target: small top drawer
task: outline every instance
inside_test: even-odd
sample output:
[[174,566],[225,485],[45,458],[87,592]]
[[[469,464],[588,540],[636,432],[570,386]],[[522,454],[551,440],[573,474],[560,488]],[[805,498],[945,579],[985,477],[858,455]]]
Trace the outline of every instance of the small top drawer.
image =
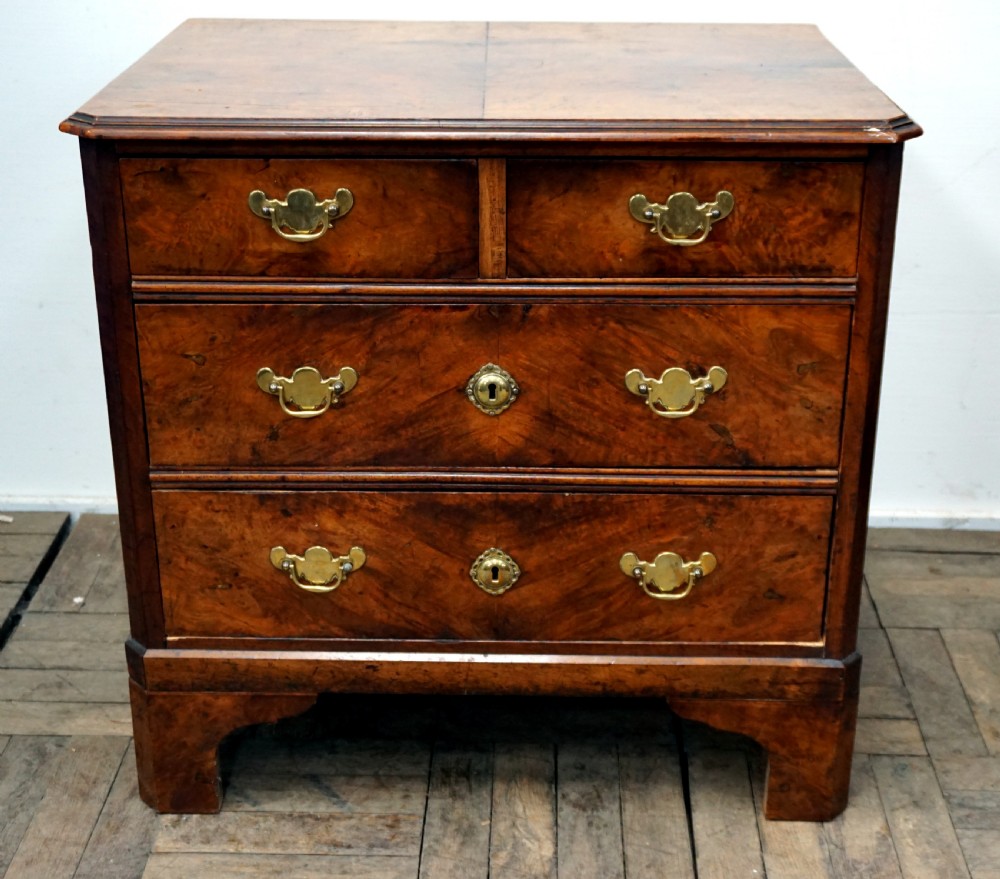
[[[853,277],[856,273],[863,166],[858,162],[742,161],[563,161],[525,160],[508,163],[508,273],[510,277],[580,278],[791,277]],[[640,194],[653,204],[665,206],[674,193],[688,193],[693,197],[671,207],[671,217],[660,225],[662,239],[653,223],[634,219],[628,207],[633,197]],[[731,212],[724,196],[720,217],[705,230],[698,206],[716,201],[719,192],[732,193]],[[663,238],[685,242],[674,245]]]
[[[384,160],[182,159],[122,159],[121,173],[131,272],[137,275],[207,275],[416,279],[475,277],[478,271],[478,181],[475,161]],[[299,216],[255,215],[248,202],[251,192],[261,191],[267,199],[286,201],[293,190],[307,190],[321,203],[343,189],[351,194],[340,198],[332,216],[320,206],[289,204]],[[282,234],[300,237],[291,241]]]

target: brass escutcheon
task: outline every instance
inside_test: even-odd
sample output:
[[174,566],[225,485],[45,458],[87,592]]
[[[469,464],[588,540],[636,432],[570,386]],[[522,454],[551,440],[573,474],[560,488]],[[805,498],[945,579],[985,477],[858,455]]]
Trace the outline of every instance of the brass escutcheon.
[[509,555],[499,548],[493,547],[483,552],[473,564],[470,570],[470,576],[477,586],[490,595],[498,596],[510,589],[519,579],[521,572],[519,567]]
[[492,363],[487,363],[480,368],[469,380],[466,386],[466,395],[476,408],[488,415],[497,415],[509,408],[520,394],[520,389],[517,383],[509,373],[501,367]]
[[728,372],[720,366],[712,366],[705,377],[694,379],[687,370],[679,367],[672,367],[664,371],[659,379],[648,378],[640,369],[631,369],[625,376],[625,386],[631,393],[644,398],[650,409],[659,416],[667,418],[682,418],[691,415],[705,402],[706,396],[723,388],[728,380]]
[[331,592],[341,585],[348,574],[362,567],[366,560],[366,554],[361,547],[353,546],[347,555],[335,557],[329,550],[321,546],[310,547],[300,556],[289,553],[281,545],[270,549],[270,561],[275,568],[287,574],[294,584],[307,591],[319,593]]
[[278,397],[281,408],[287,415],[298,418],[312,418],[323,414],[330,406],[339,403],[340,396],[348,392],[358,383],[358,373],[352,367],[342,367],[338,374],[324,379],[315,367],[298,367],[289,378],[278,376],[268,367],[259,369],[256,376],[257,385],[264,392]]
[[[651,202],[643,195],[637,193],[630,198],[628,205],[629,212],[635,220],[652,226],[650,231],[655,233],[668,244],[680,246],[694,246],[704,241],[711,230],[713,223],[728,216],[734,208],[734,197],[730,191],[718,191],[715,201],[701,203],[689,192],[679,192],[671,195],[665,205]],[[700,230],[701,234],[696,237],[690,237]]]
[[295,189],[290,191],[284,200],[269,198],[260,189],[249,193],[248,204],[254,215],[270,220],[274,231],[287,241],[308,242],[319,238],[327,232],[332,220],[344,217],[353,207],[353,194],[347,188],[339,188],[333,197],[319,201],[310,189]]
[[715,570],[717,563],[716,557],[711,552],[704,552],[697,561],[686,562],[674,552],[663,552],[657,555],[653,563],[641,561],[635,553],[627,552],[621,556],[619,565],[622,572],[638,581],[646,594],[654,598],[664,600],[677,600],[687,596],[697,581]]

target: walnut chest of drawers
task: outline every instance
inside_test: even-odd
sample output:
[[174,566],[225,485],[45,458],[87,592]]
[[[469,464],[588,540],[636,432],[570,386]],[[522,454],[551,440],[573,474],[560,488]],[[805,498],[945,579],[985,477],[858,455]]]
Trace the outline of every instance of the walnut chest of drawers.
[[159,811],[202,812],[219,808],[218,743],[232,730],[304,711],[321,692],[614,694],[664,697],[678,714],[756,738],[769,754],[768,817],[829,819],[846,805],[860,667],[855,638],[902,142],[920,130],[810,27],[189,21],[62,125],[81,140],[132,623],[127,653],[142,798]]

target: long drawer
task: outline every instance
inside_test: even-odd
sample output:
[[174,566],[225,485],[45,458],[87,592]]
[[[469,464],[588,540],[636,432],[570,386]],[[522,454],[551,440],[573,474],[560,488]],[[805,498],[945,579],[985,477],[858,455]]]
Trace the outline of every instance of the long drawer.
[[[838,465],[842,400],[851,317],[849,304],[728,304],[723,301],[662,305],[563,304],[419,305],[137,305],[136,314],[151,466],[157,468],[532,467],[834,467]],[[488,377],[477,392],[486,395],[486,408],[470,400],[470,379],[492,363],[509,376],[491,389]],[[505,394],[509,388],[508,408],[490,415],[488,394]],[[342,373],[357,378],[343,393],[325,392]],[[295,406],[304,397],[310,409]]]
[[[862,164],[847,162],[676,160],[661,161],[535,160],[510,161],[508,168],[508,272],[511,277],[581,278],[710,277],[849,277],[856,274],[863,172]],[[669,215],[654,207],[665,220],[658,227],[664,238],[684,243],[675,245],[661,239],[653,222],[635,218],[629,208],[635,195],[666,208],[673,194],[688,193],[688,204],[672,205]],[[730,193],[732,200],[713,209],[724,215],[705,229],[698,205],[715,204],[719,192]]]
[[[514,493],[326,491],[269,492],[160,490],[153,495],[164,612],[168,636],[405,639],[494,641],[815,642],[821,638],[832,498],[825,496],[716,495],[526,492]],[[670,568],[693,562],[703,564],[702,577],[670,584]],[[504,579],[512,570],[488,552],[504,552],[520,573],[516,580]],[[301,586],[322,583],[328,575],[338,585],[331,591],[313,592]],[[309,547],[327,551],[306,567]],[[345,572],[338,566],[351,558],[353,570]],[[639,567],[651,581],[635,578]]]
[[[435,278],[472,278],[478,274],[478,181],[475,161],[247,159],[133,159],[120,162],[131,271],[136,275],[203,275],[428,279]],[[257,190],[270,199],[296,206],[288,193],[306,189],[320,202],[333,198],[341,188],[351,192],[350,207],[341,195],[338,215],[328,220],[328,228],[322,232],[323,211],[301,209],[292,216],[293,227],[282,224],[280,216],[256,217],[249,205],[249,195]],[[281,235],[316,235],[312,240],[291,240]],[[314,230],[297,234],[298,227]]]

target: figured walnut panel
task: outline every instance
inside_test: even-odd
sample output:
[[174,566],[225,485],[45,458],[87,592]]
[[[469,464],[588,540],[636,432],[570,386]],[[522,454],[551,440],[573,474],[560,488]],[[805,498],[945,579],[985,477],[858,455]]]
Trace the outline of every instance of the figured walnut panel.
[[137,137],[151,130],[166,138],[239,138],[271,132],[283,138],[337,136],[374,129],[398,137],[457,128],[488,140],[499,131],[515,131],[520,138],[587,139],[625,133],[631,138],[685,139],[693,136],[774,141],[818,138],[866,143],[893,141],[906,116],[810,25],[633,24],[193,20],[184,23],[62,125],[65,130],[89,136]]
[[[604,278],[611,277],[851,277],[856,273],[863,171],[861,163],[717,161],[680,160],[660,161],[510,161],[508,165],[508,275],[512,277]],[[675,192],[689,192],[703,202],[713,201],[720,190],[730,190],[736,202],[731,214],[714,224],[706,241],[694,246],[667,245],[648,226],[633,219],[628,210],[629,198],[638,193],[661,205]]]
[[[518,380],[522,391],[517,403],[500,416],[499,462],[510,465],[662,467],[678,466],[799,467],[836,466],[851,309],[844,305],[713,304],[680,306],[528,305],[511,308],[503,314],[500,361]],[[634,367],[657,379],[667,367],[682,367],[701,378],[716,364],[729,372],[727,384],[691,415],[677,419],[661,418],[624,387],[624,374]]]
[[[828,497],[574,493],[471,494],[436,492],[236,492],[158,491],[153,493],[168,636],[228,636],[504,640],[814,642],[820,639],[832,499]],[[646,596],[634,580],[619,571],[619,558],[628,550],[649,561],[666,549],[693,559],[706,550],[716,554],[719,566],[682,601],[661,601]],[[357,544],[367,552],[367,562],[331,594],[307,593],[269,563],[269,550],[277,544],[297,553],[321,544],[338,554]],[[488,595],[473,583],[468,570],[480,553],[495,545],[511,554],[522,570],[521,580],[502,596]]]
[[[136,307],[151,463],[156,467],[363,467],[558,466],[687,467],[692,466],[829,467],[837,464],[849,305],[411,305],[140,305]],[[314,419],[289,418],[255,383],[256,370],[266,365],[285,377],[304,364],[331,375],[347,364],[359,372],[359,383],[331,410]],[[700,377],[716,364],[729,370],[729,383],[691,416],[668,420],[654,414],[624,387],[624,374],[634,367],[657,377],[668,367],[681,366]],[[518,382],[522,393],[508,410],[495,417],[479,412],[465,397],[468,378],[488,361],[498,361]]]
[[[160,159],[122,159],[121,172],[131,271],[137,275],[233,275],[307,277],[422,278],[476,278],[479,268],[478,173],[475,161],[236,159]],[[330,198],[341,187],[351,190],[355,202],[350,212],[332,222],[329,232],[313,242],[292,242],[279,237],[269,221],[252,214],[247,202],[250,191],[261,190],[270,198],[284,199],[292,188],[309,188],[319,199]]]
[[[155,466],[230,466],[276,467],[417,466],[437,462],[461,467],[492,460],[496,444],[496,421],[475,409],[466,398],[465,384],[478,367],[496,356],[498,323],[487,309],[469,306],[423,307],[275,305],[234,306],[138,305],[136,310],[151,462]],[[261,392],[254,379],[259,368],[268,367],[283,377],[308,364],[328,376],[349,365],[359,373],[358,384],[326,413],[311,419],[292,418],[282,412],[277,397]]]

